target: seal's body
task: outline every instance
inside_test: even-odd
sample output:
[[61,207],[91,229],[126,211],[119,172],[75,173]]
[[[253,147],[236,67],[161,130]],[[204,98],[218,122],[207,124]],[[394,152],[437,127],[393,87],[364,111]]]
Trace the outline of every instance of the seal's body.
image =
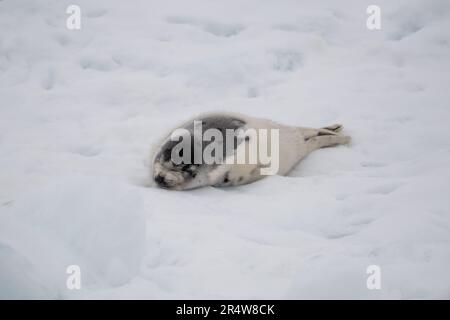
[[[177,190],[191,189],[203,186],[232,186],[250,183],[266,177],[261,172],[261,168],[268,167],[258,158],[255,163],[246,162],[242,164],[225,161],[231,157],[236,158],[239,154],[248,152],[251,144],[255,137],[247,135],[233,138],[232,148],[222,148],[224,162],[209,164],[203,163],[199,164],[192,160],[178,164],[174,164],[172,151],[179,141],[173,141],[170,133],[163,140],[154,153],[153,157],[152,178],[159,187]],[[311,152],[319,148],[349,143],[350,137],[339,133],[343,126],[338,124],[318,129],[283,125],[270,120],[261,119],[239,114],[227,113],[210,113],[198,116],[177,127],[182,128],[191,133],[194,133],[194,121],[201,121],[202,130],[217,129],[226,137],[225,132],[228,129],[245,132],[249,129],[259,130],[264,129],[268,130],[277,129],[279,136],[278,143],[279,161],[277,174],[286,175],[306,156]],[[196,145],[203,149],[211,142],[200,141],[192,135],[192,149]],[[266,150],[271,150],[272,141],[268,138]]]

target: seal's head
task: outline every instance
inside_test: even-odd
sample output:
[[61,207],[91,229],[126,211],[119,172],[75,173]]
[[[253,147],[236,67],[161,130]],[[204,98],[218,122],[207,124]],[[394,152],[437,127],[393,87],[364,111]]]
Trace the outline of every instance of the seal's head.
[[172,150],[177,142],[167,141],[161,148],[160,152],[155,157],[153,165],[153,179],[157,186],[165,189],[180,190],[190,189],[208,185],[208,173],[212,168],[207,165],[192,164],[192,162],[187,164],[186,163],[176,164],[171,157]]
[[[228,148],[226,132],[227,129],[235,130],[246,125],[243,120],[228,116],[220,115],[209,115],[188,122],[171,133],[160,146],[153,161],[153,172],[152,177],[157,186],[162,188],[176,190],[185,190],[215,184],[216,177],[211,172],[219,170],[221,173],[221,165],[217,163],[212,163],[206,164],[203,158],[199,163],[194,161],[195,148],[199,149],[202,155],[207,145],[217,142],[205,141],[201,132],[212,129],[221,134],[223,138],[223,145],[217,150],[222,150],[222,159],[233,153],[238,143],[237,139],[234,135],[230,137],[233,141],[230,148]],[[187,149],[191,152],[183,154],[184,149],[179,147],[181,141],[189,141]],[[177,135],[175,140],[173,134],[179,129],[184,130],[184,135]],[[198,137],[195,133],[198,128],[201,134]],[[197,120],[199,127],[194,127]],[[178,161],[174,158],[183,159],[182,161]]]

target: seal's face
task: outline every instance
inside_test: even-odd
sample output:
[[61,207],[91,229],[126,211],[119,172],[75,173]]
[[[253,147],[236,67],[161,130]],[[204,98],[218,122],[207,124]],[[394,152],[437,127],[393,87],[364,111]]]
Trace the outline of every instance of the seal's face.
[[165,189],[182,190],[195,188],[204,185],[207,180],[207,175],[205,171],[201,166],[193,164],[184,164],[176,165],[169,161],[168,162],[159,160],[154,165],[154,170],[153,179],[158,186]]
[[153,166],[153,179],[157,186],[165,189],[180,190],[190,189],[206,185],[208,181],[208,172],[211,168],[211,166],[205,165],[193,164],[193,159],[188,163],[175,164],[171,156],[173,147],[179,142],[168,141],[161,147],[161,151],[156,156]]

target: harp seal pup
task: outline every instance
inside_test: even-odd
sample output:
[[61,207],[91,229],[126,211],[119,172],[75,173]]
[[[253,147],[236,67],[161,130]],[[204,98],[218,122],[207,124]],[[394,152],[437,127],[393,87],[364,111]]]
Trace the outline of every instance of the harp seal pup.
[[[175,129],[182,128],[188,130],[191,134],[194,130],[194,121],[201,121],[202,131],[212,128],[224,133],[226,129],[239,130],[256,129],[278,129],[279,137],[278,175],[286,175],[306,156],[313,151],[320,148],[346,144],[350,142],[350,137],[340,133],[343,126],[338,124],[316,129],[312,128],[283,125],[271,120],[262,119],[235,113],[222,112],[218,113],[206,113],[195,117],[181,124],[167,134],[153,149],[151,159],[152,163],[151,170],[151,179],[156,186],[167,189],[178,190],[184,190],[207,186],[223,187],[247,184],[264,178],[266,175],[261,174],[261,168],[266,167],[259,160],[253,164],[221,163],[208,164],[204,163],[198,164],[192,162],[176,164],[172,161],[172,150],[181,140],[173,141],[171,135]],[[255,136],[247,136],[239,140],[235,138],[232,149],[223,149],[223,158],[234,157],[241,152],[248,151],[248,145]],[[192,150],[197,142],[192,136]],[[200,145],[205,148],[205,142],[201,141]]]

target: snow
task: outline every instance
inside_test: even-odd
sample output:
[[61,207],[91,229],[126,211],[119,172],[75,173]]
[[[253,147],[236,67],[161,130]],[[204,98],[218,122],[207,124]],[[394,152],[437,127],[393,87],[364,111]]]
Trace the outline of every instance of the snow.
[[[366,28],[366,4],[356,1],[192,1],[77,1],[82,13],[81,30],[66,30],[68,1],[2,0],[0,8],[0,298],[126,299],[283,298],[330,298],[397,299],[450,298],[450,198],[446,195],[450,187],[449,93],[450,67],[450,5],[447,1],[378,1],[382,14],[382,30],[372,32]],[[319,150],[304,160],[288,177],[272,176],[251,185],[224,189],[206,188],[185,192],[174,192],[149,187],[149,150],[170,127],[203,111],[225,110],[268,118],[287,124],[317,127],[339,122],[353,139],[351,145]],[[69,290],[66,286],[68,265],[81,266],[82,290]],[[366,268],[378,264],[382,274],[381,290],[368,290]]]
[[[60,180],[52,182],[38,190],[22,195],[9,211],[2,216],[1,233],[4,250],[0,250],[7,257],[3,260],[10,264],[12,258],[20,260],[19,272],[13,272],[12,276],[18,278],[18,286],[24,280],[19,276],[24,273],[33,278],[36,276],[44,282],[37,288],[41,291],[45,289],[52,293],[49,297],[54,298],[71,294],[66,287],[67,268],[72,265],[78,265],[82,271],[83,285],[101,287],[122,285],[128,282],[138,273],[145,250],[145,212],[143,202],[140,196],[136,194],[134,188],[103,177],[62,176]],[[4,273],[12,272],[12,267],[7,264]],[[22,266],[28,270],[32,267],[32,271],[22,271]],[[20,298],[20,292],[14,295]],[[8,291],[2,295],[8,296]],[[24,290],[26,294],[33,294]],[[16,289],[12,283],[11,288]],[[15,256],[25,255],[20,258]]]

